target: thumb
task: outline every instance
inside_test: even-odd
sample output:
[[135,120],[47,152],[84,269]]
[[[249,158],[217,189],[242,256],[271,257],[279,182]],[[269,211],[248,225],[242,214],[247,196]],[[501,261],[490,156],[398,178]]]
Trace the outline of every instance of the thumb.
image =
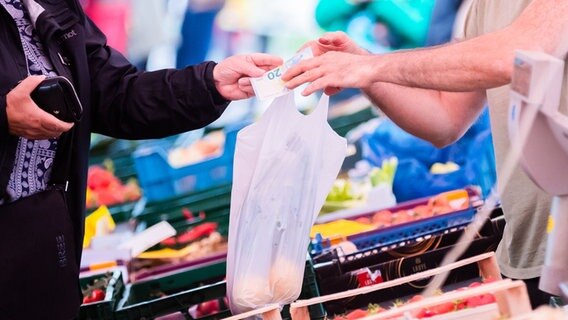
[[241,70],[240,70],[243,76],[255,78],[263,76],[266,72],[265,70],[261,68],[254,65],[246,65],[244,66],[243,66]]
[[25,94],[29,94],[47,77],[43,75],[39,76],[29,76],[20,82],[16,87],[18,90]]
[[70,130],[74,125],[74,123],[69,123],[62,121],[58,119],[52,115],[42,110],[39,111],[41,111],[40,116],[40,123],[43,128],[47,130],[50,130],[60,132],[66,132]]
[[258,66],[255,62],[252,57],[248,56],[247,56],[244,62],[244,63],[238,65],[240,66],[239,71],[241,73],[245,76],[252,77],[259,77],[263,75],[266,71]]

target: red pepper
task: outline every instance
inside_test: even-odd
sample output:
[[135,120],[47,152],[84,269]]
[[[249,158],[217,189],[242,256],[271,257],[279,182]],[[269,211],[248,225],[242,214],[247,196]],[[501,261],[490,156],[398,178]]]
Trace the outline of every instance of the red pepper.
[[105,298],[105,293],[103,290],[99,289],[94,289],[91,293],[90,295],[84,296],[83,300],[83,304],[91,303],[104,300]]
[[170,238],[160,242],[164,245],[169,246],[173,246],[177,244],[184,244],[189,243],[204,237],[208,236],[212,233],[217,230],[218,224],[213,222],[208,222],[198,225],[175,238]]
[[182,207],[182,213],[186,220],[191,221],[195,219],[195,218],[192,213],[189,209],[184,207],[183,209]]

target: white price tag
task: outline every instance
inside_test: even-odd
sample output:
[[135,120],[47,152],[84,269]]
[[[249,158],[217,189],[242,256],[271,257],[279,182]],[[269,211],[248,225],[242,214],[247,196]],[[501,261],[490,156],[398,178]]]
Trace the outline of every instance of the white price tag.
[[302,61],[313,58],[313,53],[310,47],[309,47],[299,52],[281,66],[269,71],[259,78],[251,78],[251,82],[254,91],[257,98],[263,100],[274,98],[285,94],[290,91],[284,86],[284,82],[281,78],[282,76],[288,69]]
[[130,250],[132,257],[135,257],[150,248],[164,240],[176,235],[176,230],[166,221],[162,221],[137,234],[133,237],[127,241],[121,244],[118,248],[123,249]]

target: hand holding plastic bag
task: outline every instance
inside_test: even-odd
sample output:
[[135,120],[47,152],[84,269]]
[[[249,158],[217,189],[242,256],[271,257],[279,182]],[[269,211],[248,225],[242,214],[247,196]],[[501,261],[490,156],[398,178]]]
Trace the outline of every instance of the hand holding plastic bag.
[[236,314],[273,304],[287,304],[297,299],[301,290],[310,230],[340,169],[346,153],[346,141],[335,133],[327,122],[329,96],[323,95],[317,107],[310,115],[305,116],[297,112],[293,92],[276,99],[258,122],[240,131],[237,140],[234,164],[234,173],[230,216],[229,247],[227,267],[227,290],[232,312]]

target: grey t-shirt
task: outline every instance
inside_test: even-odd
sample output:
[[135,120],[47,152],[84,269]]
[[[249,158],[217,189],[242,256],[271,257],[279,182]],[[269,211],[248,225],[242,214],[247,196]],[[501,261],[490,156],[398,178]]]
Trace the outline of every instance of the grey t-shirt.
[[[546,229],[551,201],[551,197],[535,185],[521,169],[517,168],[502,197],[502,205],[506,220],[506,225],[503,238],[497,250],[498,259],[502,274],[512,278],[523,279],[539,277],[544,260],[547,233]],[[504,28],[512,23],[533,0],[475,0],[469,12],[465,26],[465,34],[466,39],[492,32]],[[508,85],[487,91],[494,145],[495,149],[497,170],[500,169],[509,150],[510,143],[507,126],[510,86]],[[561,106],[565,111],[568,105],[566,90],[563,91]],[[565,69],[565,78],[568,75]]]

